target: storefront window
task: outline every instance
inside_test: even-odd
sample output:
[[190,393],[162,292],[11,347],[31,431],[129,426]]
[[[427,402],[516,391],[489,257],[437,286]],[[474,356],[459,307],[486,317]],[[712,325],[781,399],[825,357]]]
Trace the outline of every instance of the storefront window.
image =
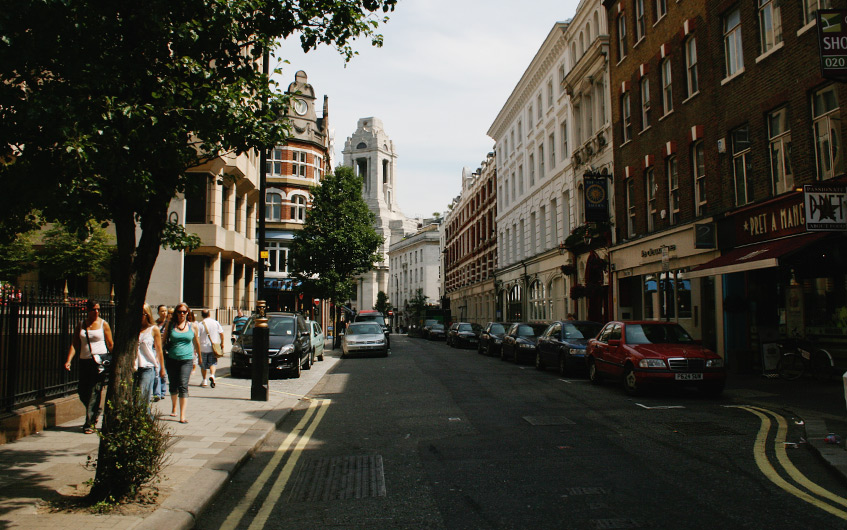
[[691,281],[684,278],[684,273],[680,271],[661,272],[656,275],[646,275],[644,283],[644,319],[665,319],[672,320],[692,318],[691,293]]
[[654,296],[657,291],[657,281],[655,276],[646,274],[644,284],[644,309],[643,314],[646,321],[654,318]]

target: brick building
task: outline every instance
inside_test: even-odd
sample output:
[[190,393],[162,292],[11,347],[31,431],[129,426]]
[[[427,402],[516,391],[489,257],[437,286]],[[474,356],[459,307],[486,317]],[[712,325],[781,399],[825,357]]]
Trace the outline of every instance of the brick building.
[[833,312],[845,305],[844,238],[839,234],[808,234],[804,225],[802,184],[844,181],[840,103],[847,94],[842,87],[821,77],[814,12],[820,7],[846,7],[845,2],[808,0],[794,2],[760,1],[671,2],[664,0],[605,0],[610,31],[615,165],[614,186],[617,199],[616,244],[611,251],[615,312],[619,318],[674,319],[740,369],[759,364],[764,345],[790,333],[820,334]]

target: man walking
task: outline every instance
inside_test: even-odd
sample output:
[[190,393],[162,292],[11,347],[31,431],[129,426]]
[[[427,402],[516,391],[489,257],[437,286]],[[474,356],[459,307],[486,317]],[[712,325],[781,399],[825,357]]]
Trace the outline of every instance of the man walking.
[[[200,362],[201,371],[203,378],[202,387],[210,386],[215,388],[215,373],[217,361],[217,357],[214,352],[213,343],[223,347],[224,334],[222,327],[218,321],[211,318],[209,309],[203,309],[201,312],[203,319],[199,324],[199,340],[201,349]],[[207,379],[207,369],[210,373]]]
[[242,330],[248,319],[244,314],[242,309],[238,309],[237,315],[233,320],[232,327],[233,325],[233,334],[239,334]]

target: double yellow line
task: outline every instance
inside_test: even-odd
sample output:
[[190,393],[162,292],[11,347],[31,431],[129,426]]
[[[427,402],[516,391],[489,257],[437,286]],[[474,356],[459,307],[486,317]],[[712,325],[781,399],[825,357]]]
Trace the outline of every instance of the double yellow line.
[[[248,530],[258,530],[264,528],[272,510],[278,501],[284,489],[287,484],[298,461],[315,430],[323,418],[332,400],[313,400],[302,418],[277,449],[271,459],[240,501],[221,526],[219,530],[234,530],[239,524],[258,497],[259,493],[264,489],[280,462],[295,442],[299,439],[290,456],[272,484],[256,515],[249,526]],[[314,415],[314,421],[309,423]]]
[[[844,509],[833,506],[834,504],[847,509],[847,499],[840,497],[825,489],[810,480],[795,467],[788,457],[785,443],[788,429],[787,422],[784,417],[766,409],[750,406],[738,406],[732,408],[738,408],[749,412],[759,417],[762,423],[754,445],[754,456],[756,464],[764,475],[772,482],[785,491],[821,509],[842,519],[847,521],[847,513]],[[780,465],[794,482],[806,490],[798,487],[783,478],[770,461],[766,453],[768,436],[772,425],[771,415],[777,421],[777,430],[774,442],[776,458]]]

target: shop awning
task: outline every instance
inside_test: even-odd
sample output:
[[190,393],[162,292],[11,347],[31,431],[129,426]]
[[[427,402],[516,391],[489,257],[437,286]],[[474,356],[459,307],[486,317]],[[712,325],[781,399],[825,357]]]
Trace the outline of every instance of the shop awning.
[[826,237],[827,233],[814,233],[775,240],[734,249],[721,256],[692,269],[685,274],[685,278],[693,278],[747,271],[778,266],[780,258],[787,256],[800,250],[808,245]]

